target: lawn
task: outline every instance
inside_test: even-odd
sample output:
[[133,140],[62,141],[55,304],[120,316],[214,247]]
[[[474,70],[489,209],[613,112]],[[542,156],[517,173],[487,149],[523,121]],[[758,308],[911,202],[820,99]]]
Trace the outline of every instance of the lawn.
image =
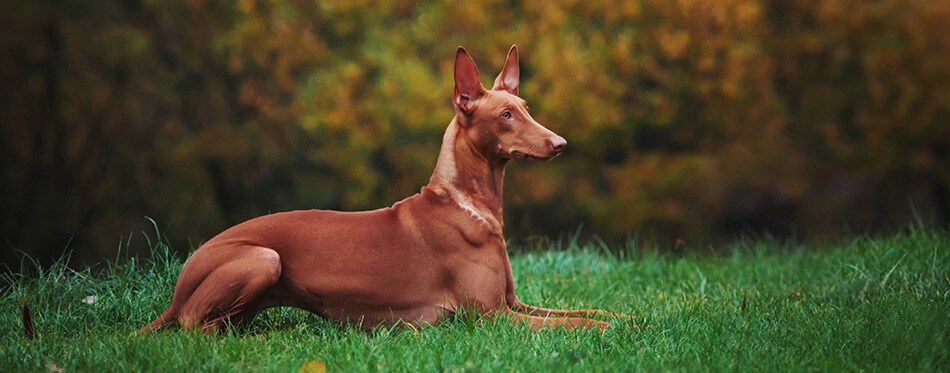
[[[61,264],[42,269],[27,265],[23,272],[4,278],[0,311],[0,335],[6,336],[0,357],[0,371],[280,371],[469,371],[628,371],[633,370],[856,371],[948,371],[950,361],[950,232],[910,228],[902,234],[857,238],[839,246],[783,243],[775,240],[743,240],[712,255],[671,255],[629,244],[608,254],[603,244],[567,242],[562,251],[516,250],[511,259],[519,296],[525,303],[557,308],[595,307],[636,317],[614,320],[614,327],[602,333],[594,331],[533,330],[469,316],[417,331],[401,328],[379,328],[369,333],[338,325],[294,309],[270,309],[258,317],[250,326],[214,336],[174,329],[143,335],[133,333],[166,308],[182,262],[160,242],[153,242],[152,258],[108,264],[95,270],[70,269]],[[37,338],[26,338],[19,310],[23,301],[31,307]]]

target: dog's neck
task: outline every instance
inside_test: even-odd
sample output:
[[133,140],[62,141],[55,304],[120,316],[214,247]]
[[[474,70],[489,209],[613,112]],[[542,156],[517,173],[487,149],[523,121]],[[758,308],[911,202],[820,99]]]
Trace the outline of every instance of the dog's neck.
[[448,199],[470,214],[473,220],[489,229],[494,234],[501,235],[504,224],[502,206],[503,178],[508,159],[490,159],[481,153],[477,147],[465,136],[455,117],[446,129],[435,169],[426,188],[442,198]]

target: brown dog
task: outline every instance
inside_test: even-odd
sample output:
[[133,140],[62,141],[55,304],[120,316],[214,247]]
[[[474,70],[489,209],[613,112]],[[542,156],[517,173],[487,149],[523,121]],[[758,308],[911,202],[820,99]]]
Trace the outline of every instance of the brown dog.
[[588,319],[593,315],[610,315],[599,310],[552,310],[523,305],[515,295],[512,273],[503,236],[502,181],[507,163],[513,158],[543,160],[559,155],[567,141],[533,120],[524,101],[518,97],[519,71],[516,45],[511,47],[505,66],[489,92],[481,85],[476,64],[461,46],[457,51],[455,63],[455,116],[445,132],[437,163],[429,183],[418,193],[387,208],[361,212],[345,212],[313,210],[278,213],[249,220],[224,231],[200,247],[183,266],[170,307],[141,331],[153,330],[166,323],[176,323],[186,329],[220,330],[229,321],[236,324],[250,320],[262,309],[279,306],[298,307],[334,320],[357,322],[365,328],[400,321],[413,325],[433,324],[466,308],[490,317],[509,314],[512,321],[533,327],[550,326],[606,328],[609,324]]

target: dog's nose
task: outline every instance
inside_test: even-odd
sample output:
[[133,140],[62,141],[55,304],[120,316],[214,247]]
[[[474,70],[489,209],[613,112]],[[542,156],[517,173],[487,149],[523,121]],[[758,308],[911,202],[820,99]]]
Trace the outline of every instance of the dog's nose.
[[567,143],[565,139],[564,138],[557,136],[559,137],[554,138],[551,143],[552,150],[559,153],[563,150]]

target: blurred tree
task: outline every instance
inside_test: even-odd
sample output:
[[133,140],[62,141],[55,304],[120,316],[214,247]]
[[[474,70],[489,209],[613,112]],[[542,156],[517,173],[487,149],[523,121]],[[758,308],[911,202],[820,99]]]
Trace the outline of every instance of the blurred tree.
[[[181,251],[240,221],[269,212],[306,208],[365,209],[382,207],[419,190],[431,172],[444,128],[451,118],[452,50],[463,44],[478,61],[486,83],[495,76],[510,43],[522,49],[522,92],[537,120],[570,140],[566,154],[546,164],[513,164],[507,178],[507,231],[512,238],[572,231],[580,224],[611,240],[633,235],[660,241],[720,242],[747,233],[827,235],[890,227],[908,221],[912,203],[926,221],[944,226],[950,213],[950,72],[950,6],[946,1],[903,0],[671,1],[535,2],[476,0],[459,3],[446,1],[160,0],[125,1],[13,0],[0,4],[0,76],[3,80],[2,179],[0,234],[8,246],[41,258],[56,256],[70,246],[76,259],[90,261],[114,255],[118,240],[147,229],[145,215],[158,221]],[[4,250],[1,259],[10,264],[14,250]]]

